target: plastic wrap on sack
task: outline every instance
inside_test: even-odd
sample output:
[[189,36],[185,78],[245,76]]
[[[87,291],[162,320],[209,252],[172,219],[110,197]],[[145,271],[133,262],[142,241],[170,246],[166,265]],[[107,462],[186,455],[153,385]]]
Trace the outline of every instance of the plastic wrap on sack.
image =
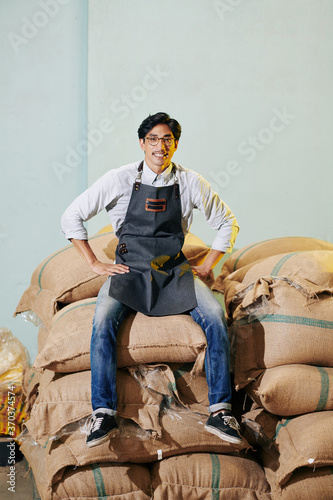
[[[244,316],[251,318],[262,315],[264,313],[268,314],[272,311],[274,304],[274,299],[271,295],[270,289],[273,289],[276,283],[283,282],[297,290],[308,299],[309,304],[313,301],[318,301],[319,298],[316,292],[321,293],[325,291],[331,295],[333,292],[331,288],[324,289],[313,284],[304,279],[288,277],[267,276],[260,278],[255,282],[245,287],[235,294],[232,300],[232,308],[235,309],[238,305],[237,312],[237,319],[240,319]],[[307,285],[311,284],[310,290]]]
[[141,387],[153,393],[164,395],[160,408],[160,413],[166,412],[176,420],[181,419],[185,412],[188,417],[190,415],[198,425],[198,429],[203,429],[208,416],[194,412],[187,408],[181,401],[178,395],[176,384],[173,373],[167,365],[139,365],[128,368],[134,379],[135,378]]
[[[117,433],[120,437],[142,441],[146,441],[157,437],[156,431],[143,429],[136,423],[132,420],[119,417],[116,416],[115,418],[119,428]],[[184,415],[193,419],[193,425],[198,425],[198,431],[206,432],[204,427],[207,417],[194,412],[183,406],[175,407],[167,406],[163,406],[160,411],[166,413],[175,421],[182,420]],[[52,436],[49,440],[56,440],[65,435],[72,434],[78,429],[87,436],[90,431],[92,419],[92,415],[63,428],[56,436]]]
[[[116,421],[119,426],[118,434],[119,434],[123,437],[146,441],[146,440],[154,438],[154,433],[148,430],[141,429],[136,423],[131,420],[122,418],[116,417]],[[92,420],[92,414],[90,416],[83,418],[78,421],[72,423],[65,426],[55,435],[49,437],[48,441],[55,441],[63,437],[74,433],[79,430],[86,436],[89,434],[91,428]]]
[[16,394],[22,392],[22,381],[23,369],[29,362],[29,357],[27,349],[23,345],[12,333],[8,328],[0,328],[0,392],[8,393],[9,388],[11,392]]
[[263,429],[260,424],[250,419],[248,419],[243,416],[242,418],[242,422],[247,432],[246,438],[252,446],[258,446],[264,450],[268,454],[273,458],[278,458],[279,454],[278,450],[275,444],[273,439],[269,438],[265,433]]
[[[151,397],[159,408],[159,414],[161,418],[166,412],[170,418],[176,421],[184,418],[191,419],[191,425],[198,426],[198,431],[206,432],[204,429],[204,425],[207,419],[207,415],[193,412],[182,403],[178,395],[175,381],[173,373],[169,365],[141,365],[127,368],[131,375],[144,391],[148,391]],[[115,417],[119,427],[118,434],[123,438],[129,438],[143,441],[154,439],[160,435],[159,432],[153,429],[143,429],[133,420],[118,415]],[[72,434],[79,430],[83,434],[88,435],[92,424],[92,415],[71,423],[58,430],[57,435],[48,436],[48,441],[58,440],[64,436]]]
[[140,365],[128,368],[132,376],[139,384],[142,388],[149,391],[153,394],[155,393],[164,396],[165,398],[164,404],[168,404],[171,405],[174,401],[179,399],[176,392],[177,391],[175,382],[172,376],[168,373],[168,365]]
[[[153,397],[155,395],[156,401],[159,405],[160,409],[160,415],[167,412],[170,417],[176,421],[182,419],[184,414],[193,418],[193,425],[198,425],[198,431],[206,432],[204,426],[207,419],[206,415],[195,413],[182,404],[177,393],[176,385],[173,374],[168,365],[140,365],[127,368],[132,376],[144,390],[149,392]],[[119,433],[121,437],[142,440],[153,439],[157,436],[155,431],[143,429],[133,421],[125,418],[115,417],[119,427]],[[87,435],[90,429],[91,421],[91,416],[86,419],[82,419],[79,425],[81,432]],[[75,426],[70,428],[74,429]]]
[[26,458],[35,476],[38,477],[38,483],[44,486],[47,486],[46,464],[46,460],[47,452],[46,446],[42,446],[35,441],[33,439],[29,433],[25,429],[16,439],[16,440],[20,446],[20,449]]
[[[151,439],[153,436],[151,432],[145,430],[140,428],[136,423],[130,420],[121,418],[117,418],[117,422],[119,426],[119,433],[124,437],[145,440]],[[83,418],[76,422],[74,422],[65,426],[55,435],[50,437],[49,441],[57,440],[64,436],[69,435],[75,432],[79,429],[84,434],[87,436],[90,430],[92,419],[92,415],[87,417]]]
[[34,326],[38,327],[42,327],[44,326],[43,322],[35,312],[31,310],[29,310],[21,313],[20,312],[20,317],[26,322],[30,322],[34,324]]

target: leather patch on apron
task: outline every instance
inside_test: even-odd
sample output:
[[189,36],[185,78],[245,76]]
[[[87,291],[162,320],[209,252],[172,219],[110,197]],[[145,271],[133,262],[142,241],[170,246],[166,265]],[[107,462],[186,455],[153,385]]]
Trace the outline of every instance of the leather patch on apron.
[[164,212],[166,209],[166,199],[155,199],[147,198],[145,204],[145,209],[146,211],[157,212]]

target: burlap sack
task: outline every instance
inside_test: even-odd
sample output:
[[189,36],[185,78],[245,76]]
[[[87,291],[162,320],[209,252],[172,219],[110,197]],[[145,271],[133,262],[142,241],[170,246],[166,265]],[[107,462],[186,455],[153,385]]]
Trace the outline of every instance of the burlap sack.
[[[100,463],[96,462],[84,467],[71,466],[62,468],[59,472],[57,481],[51,487],[46,466],[50,444],[44,447],[35,442],[30,435],[26,434],[21,443],[20,449],[26,458],[33,473],[34,478],[41,500],[82,499],[98,500],[104,498],[117,500],[121,498],[145,500],[150,499],[151,484],[150,473],[144,465],[132,464],[117,464],[108,462]],[[34,499],[38,496],[34,489]]]
[[38,352],[41,352],[44,347],[49,333],[49,329],[44,326],[44,325],[39,328],[38,333],[37,344]]
[[248,393],[256,403],[264,408],[271,413],[282,416],[289,416],[325,410],[333,410],[333,368],[326,368],[319,366],[293,364],[268,369],[254,382],[249,384],[246,389]]
[[[92,414],[91,399],[91,371],[84,371],[65,375],[56,375],[51,379],[41,382],[38,396],[31,411],[30,418],[25,425],[33,439],[44,446],[50,438],[55,438],[67,431],[66,427]],[[134,367],[131,371],[117,370],[117,413],[119,417],[132,420],[143,429],[151,431],[155,435],[161,436],[160,416],[161,406],[166,396],[170,398],[173,394],[177,397],[172,371],[165,365]],[[79,423],[74,428],[79,428]]]
[[83,499],[96,500],[100,499],[117,500],[123,499],[130,500],[151,500],[151,481],[149,469],[145,465],[131,464],[98,463],[75,469],[71,468],[67,468],[61,480],[53,486],[52,500],[74,499]]
[[171,457],[155,463],[152,469],[152,484],[154,492],[154,500],[178,499],[187,500],[210,500],[214,499],[225,500],[271,500],[270,489],[261,466],[253,460],[240,456],[231,456],[218,454],[194,453],[186,455]]
[[193,363],[182,363],[180,364],[170,364],[170,367],[173,372],[179,397],[182,403],[188,407],[191,411],[200,413],[204,410],[204,414],[208,414],[209,399],[208,398],[208,387],[205,372],[198,373],[195,377],[192,373],[193,367]]
[[264,452],[262,454],[262,463],[266,469],[270,469],[271,473],[275,473],[275,483],[277,487],[281,487],[288,482],[298,468],[304,468],[312,470],[327,466],[333,466],[333,411],[324,411],[322,412],[311,413],[288,419],[284,419],[279,422],[276,428],[275,443],[279,452],[279,456],[275,458]]
[[242,287],[241,285],[248,285],[255,282],[260,278],[264,276],[290,276],[304,278],[311,282],[324,288],[329,287],[333,288],[333,250],[317,250],[315,251],[310,251],[287,253],[276,255],[252,262],[240,268],[234,272],[223,278],[221,273],[217,278],[213,286],[214,290],[224,293],[227,305],[232,300],[234,296]]
[[68,436],[62,436],[59,440],[49,442],[46,457],[46,476],[48,489],[62,478],[64,469],[73,466],[80,467],[101,462],[117,462],[146,463],[160,460],[166,457],[185,453],[200,452],[225,453],[229,454],[247,447],[247,442],[242,446],[238,446],[227,443],[214,435],[204,430],[204,422],[187,410],[175,412],[167,412],[162,415],[161,422],[163,433],[161,438],[151,439],[141,438],[136,435],[136,429],[128,427],[120,431],[118,435],[111,438],[109,442],[103,443],[96,447],[88,448],[85,443],[85,435],[79,430]]
[[275,255],[293,252],[320,250],[326,250],[333,251],[333,244],[316,238],[300,237],[282,237],[261,241],[251,244],[239,249],[230,256],[225,263],[222,269],[221,274],[222,279],[242,267],[259,260],[265,258]]
[[[131,313],[122,324],[118,336],[117,351],[118,367],[122,367],[148,363],[192,362],[196,360],[198,368],[203,368],[206,343],[206,338],[202,330],[189,315],[180,315],[160,317],[149,317],[139,313]],[[35,369],[47,368],[59,372],[68,372],[81,371],[90,369],[90,344],[92,324],[96,303],[96,299],[87,299],[65,307],[55,315],[44,348],[37,356],[34,363]]]
[[[88,298],[96,297],[107,276],[100,276],[93,273],[72,244],[57,251],[42,261],[32,274],[31,284],[24,293],[15,311],[15,315],[30,310],[36,313],[48,328],[53,316],[64,305]],[[89,242],[97,258],[103,262],[110,263],[114,260],[118,240],[112,232],[104,233],[89,238]],[[191,265],[196,265],[201,262],[210,250],[200,239],[190,233],[185,238],[183,250]],[[206,282],[210,287],[214,280],[212,274]]]
[[23,371],[22,384],[22,391],[26,404],[26,410],[27,414],[29,414],[37,396],[38,387],[40,382],[41,373],[35,372],[30,366],[26,366]]
[[37,371],[30,367],[27,367],[24,372],[23,383],[23,390],[24,398],[26,402],[26,411],[28,416],[30,417],[30,414],[39,392],[44,388],[48,386],[55,376],[54,372],[50,370],[44,370],[43,373]]
[[243,387],[254,380],[267,368],[283,365],[294,364],[308,364],[318,366],[333,367],[333,304],[332,289],[324,290],[305,280],[294,281],[275,278],[262,278],[252,286],[244,289],[243,293],[235,297],[233,303],[235,307],[233,314],[234,320],[229,329],[231,340],[231,351],[234,358],[235,384],[237,388]]
[[[54,253],[41,262],[34,271],[31,280],[31,284],[24,293],[16,309],[15,314],[16,315],[24,311],[31,310],[37,314],[46,326],[49,326],[50,320],[63,304],[68,304],[82,299],[96,296],[107,277],[96,275],[79,255],[74,246],[70,244]],[[113,258],[107,256],[104,249],[108,246],[110,252],[111,245],[115,251],[118,240],[113,233],[106,233],[89,238],[89,243],[98,259],[104,262],[111,263]]]
[[[178,394],[180,402],[192,411],[204,415],[208,415],[209,399],[209,394],[207,381],[205,372],[193,373],[193,363],[185,363],[181,364],[169,364],[174,374]],[[232,397],[231,401],[233,414],[239,422],[243,413],[251,408],[251,401],[245,391],[235,391],[233,385],[233,378],[231,373]]]
[[281,488],[276,486],[274,479],[274,473],[268,469],[266,469],[266,476],[272,491],[271,496],[272,500],[332,500],[333,494],[333,471],[332,467],[320,467],[315,469],[309,468],[302,468],[294,472],[290,480]]
[[268,453],[276,458],[278,455],[278,451],[275,445],[274,439],[277,425],[281,421],[280,417],[274,415],[259,407],[254,403],[252,409],[242,415],[242,420],[243,434],[245,438],[254,449],[259,449],[263,448]]

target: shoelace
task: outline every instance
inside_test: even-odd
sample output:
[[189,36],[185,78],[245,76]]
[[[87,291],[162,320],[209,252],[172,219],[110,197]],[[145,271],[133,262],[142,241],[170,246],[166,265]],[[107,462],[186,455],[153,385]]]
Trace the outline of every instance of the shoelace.
[[225,425],[229,425],[233,429],[238,431],[240,428],[240,427],[235,417],[226,415],[221,415],[221,419],[222,418]]
[[[99,429],[101,425],[101,422],[103,419],[103,417],[99,417],[98,419],[94,415],[89,415],[86,419],[82,419],[83,421],[83,426],[80,422],[80,428],[81,432],[85,434],[87,436],[92,432]],[[97,420],[101,421],[97,423]]]
[[99,417],[93,416],[92,426],[91,428],[91,432],[95,432],[97,429],[98,431],[102,424],[102,422],[104,417]]

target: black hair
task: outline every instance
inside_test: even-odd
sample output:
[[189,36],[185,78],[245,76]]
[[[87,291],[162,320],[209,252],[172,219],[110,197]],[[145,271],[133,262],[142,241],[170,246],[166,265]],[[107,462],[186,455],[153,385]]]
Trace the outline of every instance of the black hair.
[[167,114],[163,112],[159,112],[153,115],[149,115],[141,124],[138,130],[139,139],[144,139],[149,132],[157,125],[164,124],[168,125],[172,132],[175,139],[178,141],[180,137],[181,133],[181,127],[178,121],[172,118]]

